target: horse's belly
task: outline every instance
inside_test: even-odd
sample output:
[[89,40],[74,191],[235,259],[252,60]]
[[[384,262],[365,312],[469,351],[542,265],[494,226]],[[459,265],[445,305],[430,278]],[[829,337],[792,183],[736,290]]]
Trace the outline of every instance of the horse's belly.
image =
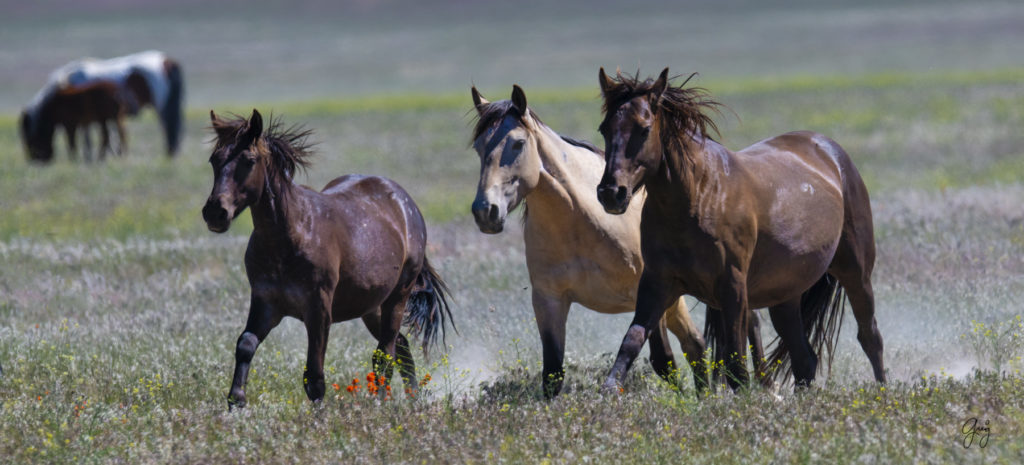
[[627,266],[611,267],[597,263],[590,259],[579,257],[556,264],[534,264],[530,265],[531,281],[541,293],[557,296],[567,296],[569,300],[601,313],[622,313],[634,310],[639,271]]

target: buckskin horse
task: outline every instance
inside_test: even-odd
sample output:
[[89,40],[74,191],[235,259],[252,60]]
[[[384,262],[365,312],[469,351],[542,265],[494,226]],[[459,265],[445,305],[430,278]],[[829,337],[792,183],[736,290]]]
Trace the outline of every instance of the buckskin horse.
[[304,321],[308,337],[308,355],[302,384],[309,399],[317,403],[325,394],[323,365],[331,323],[360,318],[379,343],[373,358],[374,371],[390,379],[396,361],[406,388],[416,389],[415,366],[407,339],[399,332],[404,320],[422,337],[424,353],[451,317],[445,284],[425,256],[427,230],[419,208],[396,182],[376,176],[347,175],[332,180],[320,193],[291,181],[296,169],[308,166],[309,146],[305,141],[310,132],[293,128],[286,130],[272,120],[265,132],[262,117],[255,109],[250,118],[222,119],[210,111],[216,142],[210,160],[214,176],[213,189],[201,213],[210,231],[223,233],[245,208],[250,208],[254,227],[245,256],[246,273],[252,290],[248,321],[236,344],[234,376],[228,397],[229,407],[247,404],[244,390],[251,361],[258,346],[285,315]]
[[[604,170],[601,150],[589,143],[558,134],[548,127],[527,104],[525,93],[516,84],[508,101],[488,102],[474,86],[470,91],[478,117],[472,136],[473,146],[480,157],[481,169],[477,193],[471,210],[481,232],[495,234],[502,232],[507,215],[523,203],[525,253],[532,290],[532,302],[543,349],[543,393],[549,398],[558,394],[562,386],[566,323],[571,304],[575,302],[600,313],[615,314],[633,311],[636,299],[636,286],[644,266],[640,251],[640,211],[644,202],[642,189],[621,216],[608,215],[592,195]],[[683,299],[678,297],[667,303],[650,340],[652,365],[660,376],[669,377],[674,362],[665,327],[675,334],[691,367],[698,392],[708,385],[704,356],[705,344],[693,323]],[[756,358],[764,358],[757,327],[750,330]]]
[[641,248],[645,266],[639,282],[636,311],[603,388],[616,391],[646,339],[651,336],[666,306],[685,292],[717,309],[730,385],[734,390],[748,383],[742,343],[752,308],[768,307],[772,322],[781,340],[772,357],[779,362],[788,353],[796,388],[812,385],[823,344],[833,348],[844,308],[843,291],[848,295],[858,326],[858,340],[868,357],[877,382],[885,382],[882,339],[876,324],[871,277],[875,256],[871,207],[866,187],[849,156],[836,142],[812,131],[792,132],[764,140],[738,152],[731,152],[707,135],[718,128],[705,111],[717,107],[703,89],[670,86],[667,67],[656,80],[618,75],[614,80],[601,69],[598,76],[606,113],[599,129],[605,140],[605,171],[597,190],[597,197],[608,213],[623,214],[637,191],[647,188],[641,223]]
[[23,133],[31,134],[37,132],[37,125],[42,124],[39,113],[53,96],[64,89],[84,86],[100,81],[109,81],[118,86],[123,99],[125,115],[135,116],[141,109],[152,106],[156,111],[165,134],[167,155],[174,155],[178,150],[180,144],[183,120],[184,82],[180,64],[159,51],[147,51],[125,56],[108,59],[84,58],[70,62],[53,71],[44,85],[23,110],[21,116]]

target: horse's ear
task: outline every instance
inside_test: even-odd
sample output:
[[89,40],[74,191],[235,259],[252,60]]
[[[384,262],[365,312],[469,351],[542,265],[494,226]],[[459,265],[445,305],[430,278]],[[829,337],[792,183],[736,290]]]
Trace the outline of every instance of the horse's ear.
[[217,122],[219,118],[216,115],[214,111],[214,110],[211,109],[210,112],[210,116],[211,122]]
[[606,74],[602,66],[599,71],[599,84],[601,89],[602,95],[605,95],[612,86],[613,85],[611,81]]
[[239,142],[244,146],[252,145],[256,141],[257,141],[262,134],[263,128],[263,122],[261,114],[255,109],[254,109],[252,114],[247,123],[246,128],[243,134],[239,139]]
[[486,99],[482,95],[475,86],[471,86],[471,92],[474,105],[478,112],[482,112],[482,106],[491,103]]
[[511,96],[511,100],[514,106],[519,110],[521,114],[525,116],[527,113],[527,100],[524,92],[520,86],[514,84]]
[[668,77],[669,69],[667,66],[661,73],[658,78],[652,86],[651,90],[652,94],[656,96],[656,100],[660,103],[662,96],[666,90],[668,86]]

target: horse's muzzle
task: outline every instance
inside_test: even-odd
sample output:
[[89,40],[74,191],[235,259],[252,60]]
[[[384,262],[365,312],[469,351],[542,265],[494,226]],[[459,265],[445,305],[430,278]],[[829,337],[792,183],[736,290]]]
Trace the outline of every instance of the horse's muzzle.
[[230,227],[231,217],[230,213],[219,204],[221,203],[210,199],[202,209],[203,218],[207,225],[209,230],[216,233],[222,233],[227,231]]
[[472,204],[472,212],[476,223],[481,232],[489,234],[496,234],[503,231],[504,218],[498,205],[485,201],[487,200],[479,199]]
[[629,190],[624,186],[608,186],[603,184],[598,186],[597,191],[597,196],[599,201],[607,213],[614,214],[622,214],[627,210],[631,196]]

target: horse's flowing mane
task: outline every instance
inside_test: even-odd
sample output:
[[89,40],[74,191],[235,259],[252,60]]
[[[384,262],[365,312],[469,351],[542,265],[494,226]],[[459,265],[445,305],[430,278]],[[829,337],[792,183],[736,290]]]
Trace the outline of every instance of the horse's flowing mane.
[[[471,144],[491,127],[497,124],[507,115],[512,114],[518,118],[522,117],[521,111],[513,104],[511,100],[503,100],[485,104],[478,107],[476,122],[470,142]],[[560,138],[571,145],[583,148],[602,156],[604,151],[588,141],[577,139],[559,134]],[[532,118],[538,123],[544,125],[544,124],[537,114],[530,109],[528,109]]]
[[[268,174],[275,179],[291,180],[297,168],[305,169],[310,167],[314,144],[308,141],[313,131],[300,125],[293,125],[285,128],[280,120],[271,115],[260,139],[256,146],[263,145],[270,154],[270,162],[268,166]],[[214,142],[219,147],[235,142],[248,123],[247,118],[233,114],[229,119],[216,118],[211,125],[217,135]]]
[[[711,99],[707,90],[700,87],[684,87],[698,73],[692,73],[678,86],[668,85],[658,101],[651,105],[661,121],[662,127],[660,132],[663,146],[675,149],[683,149],[687,138],[702,136],[710,139],[709,128],[716,136],[720,135],[718,127],[705,110],[720,113],[721,104]],[[651,94],[655,83],[653,79],[639,80],[639,71],[632,77],[617,74],[617,78],[609,78],[611,85],[603,90],[604,98],[603,112],[606,114],[635,97]],[[670,80],[679,77],[674,75]]]

